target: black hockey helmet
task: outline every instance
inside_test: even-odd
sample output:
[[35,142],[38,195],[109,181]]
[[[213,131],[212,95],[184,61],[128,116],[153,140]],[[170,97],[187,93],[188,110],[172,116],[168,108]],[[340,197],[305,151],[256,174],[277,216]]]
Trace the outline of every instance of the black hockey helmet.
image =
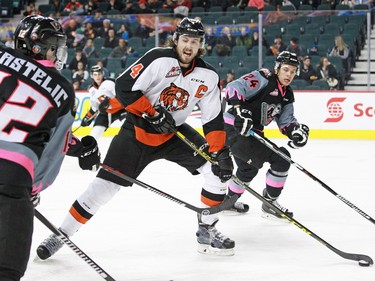
[[98,65],[93,65],[90,70],[90,74],[92,79],[93,77],[93,73],[95,72],[99,72],[103,74],[104,76],[104,71],[102,67]]
[[297,68],[297,75],[299,75],[299,66],[300,64],[298,58],[296,54],[288,51],[282,51],[277,57],[275,61],[275,67],[274,65],[275,71],[279,70],[282,64],[286,64],[290,65],[298,67]]
[[187,35],[195,37],[201,38],[201,42],[204,42],[205,34],[204,28],[202,23],[200,20],[188,18],[189,17],[184,17],[177,26],[176,30],[174,34],[174,40],[178,40],[179,35]]
[[30,15],[21,20],[15,31],[15,48],[25,54],[35,59],[43,60],[48,59],[46,55],[56,57],[54,62],[57,69],[61,69],[66,62],[67,56],[67,50],[66,43],[67,37],[60,23],[53,18],[36,15]]

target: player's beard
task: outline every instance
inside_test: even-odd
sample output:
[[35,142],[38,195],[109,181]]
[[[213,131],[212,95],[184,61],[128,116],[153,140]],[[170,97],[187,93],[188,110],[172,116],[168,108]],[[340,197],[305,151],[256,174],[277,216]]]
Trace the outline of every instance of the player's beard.
[[184,50],[180,50],[178,53],[178,59],[181,65],[182,63],[183,67],[187,67],[195,58],[196,57],[196,53],[195,56],[192,51],[190,51],[191,55],[186,55],[184,52]]

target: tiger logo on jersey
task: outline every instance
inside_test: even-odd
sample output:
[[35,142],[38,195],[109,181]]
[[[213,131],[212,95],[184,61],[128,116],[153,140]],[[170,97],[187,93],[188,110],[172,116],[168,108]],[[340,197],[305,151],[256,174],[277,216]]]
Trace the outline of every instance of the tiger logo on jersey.
[[159,101],[163,107],[167,109],[169,111],[174,111],[183,110],[188,104],[189,97],[189,93],[185,90],[179,87],[178,87],[173,83],[171,83],[171,85],[163,90],[160,96]]

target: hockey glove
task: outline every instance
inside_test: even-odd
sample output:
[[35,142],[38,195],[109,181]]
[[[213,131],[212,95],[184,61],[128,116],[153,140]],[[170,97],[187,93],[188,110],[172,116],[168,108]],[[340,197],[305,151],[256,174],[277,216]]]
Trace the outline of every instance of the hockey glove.
[[106,98],[105,96],[100,104],[99,103],[98,109],[100,113],[106,113],[106,110],[109,108],[110,104],[110,98],[106,96]]
[[307,143],[309,134],[309,128],[307,125],[301,124],[290,124],[286,129],[286,133],[290,140],[288,144],[291,148],[296,149],[303,147]]
[[235,130],[239,132],[239,134],[246,137],[250,136],[250,131],[253,125],[252,114],[250,110],[245,108],[241,108],[239,107],[235,109],[237,114],[234,121],[234,126]]
[[89,170],[94,171],[94,172],[98,170],[100,165],[100,153],[98,148],[97,141],[91,136],[86,136],[81,139],[82,145],[83,145],[81,154],[79,157],[79,166],[84,170]]
[[83,119],[81,123],[82,128],[83,127],[86,127],[90,125],[91,123],[95,118],[95,113],[91,108],[89,111]]
[[163,107],[158,106],[154,109],[160,114],[156,114],[152,117],[146,114],[143,114],[143,118],[148,121],[151,125],[157,132],[162,134],[175,133],[176,131],[176,126],[175,121],[171,114]]
[[211,159],[216,162],[218,163],[216,164],[212,164],[212,170],[213,174],[219,177],[221,181],[222,182],[226,182],[232,177],[232,173],[234,168],[232,159],[230,155],[230,152],[228,147],[224,147],[224,148],[217,152],[213,153],[211,153]]

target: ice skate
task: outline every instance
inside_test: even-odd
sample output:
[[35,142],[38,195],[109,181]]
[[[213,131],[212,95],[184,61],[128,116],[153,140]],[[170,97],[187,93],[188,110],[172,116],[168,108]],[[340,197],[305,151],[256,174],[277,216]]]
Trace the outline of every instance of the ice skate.
[[234,255],[235,242],[218,231],[215,226],[216,222],[214,224],[210,225],[205,224],[201,223],[199,225],[198,231],[196,232],[198,244],[198,252],[205,254],[217,255],[220,256],[230,256]]
[[[264,203],[263,202],[262,207],[263,214],[262,216],[266,218],[277,219],[284,219],[284,218],[269,207]],[[286,208],[279,204],[277,200],[275,200],[269,199],[266,193],[267,192],[265,188],[263,191],[263,196],[271,203],[280,210],[290,217],[293,217],[293,212],[290,211]]]
[[64,242],[57,238],[56,234],[52,234],[42,242],[38,247],[36,251],[39,258],[43,260],[47,259],[56,253],[64,244]]
[[238,201],[234,203],[234,205],[229,209],[222,212],[229,215],[246,214],[249,210],[249,205],[246,204],[242,202],[238,202]]

